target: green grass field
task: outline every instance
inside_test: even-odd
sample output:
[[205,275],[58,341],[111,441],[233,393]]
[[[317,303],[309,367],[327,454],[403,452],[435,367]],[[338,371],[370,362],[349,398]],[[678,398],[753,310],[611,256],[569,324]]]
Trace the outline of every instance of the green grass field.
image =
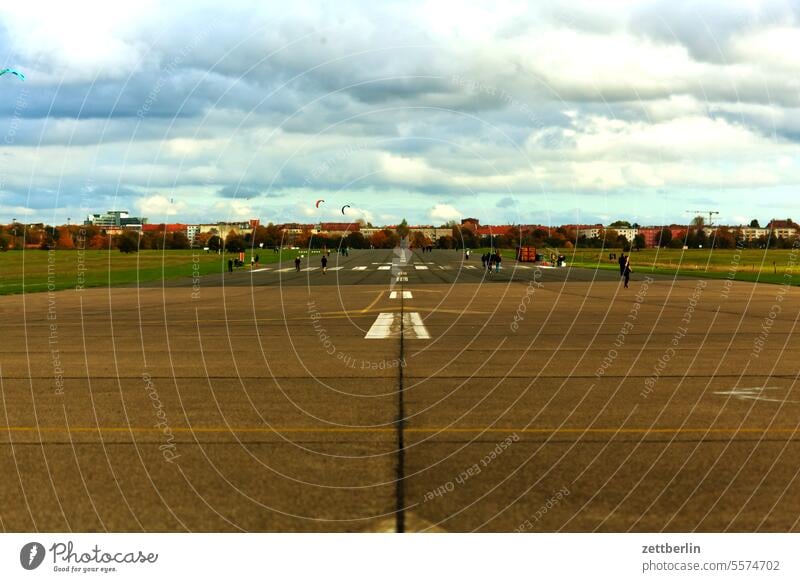
[[[728,250],[692,249],[688,250],[672,249],[647,249],[630,252],[633,273],[644,274],[650,273],[670,275],[692,276],[723,279],[730,278],[739,281],[800,285],[800,250],[762,250],[756,249]],[[615,270],[619,268],[616,260],[609,259],[609,254],[616,253],[618,257],[622,249],[561,249],[543,249],[537,251],[548,257],[551,251],[565,255],[569,267]],[[515,259],[515,250],[504,249],[500,251],[506,260]],[[489,249],[475,249],[472,254],[479,257]]]
[[[82,284],[85,288],[164,280],[220,272],[227,268],[227,260],[236,254],[219,255],[198,250],[142,251],[130,254],[102,250],[59,250],[55,251],[27,250],[0,253],[0,295],[75,288]],[[739,281],[800,285],[800,250],[705,250],[649,249],[630,253],[634,274],[655,273],[659,274],[724,278],[733,276]],[[621,253],[619,249],[562,249],[555,251],[565,255],[570,267],[614,270],[618,268],[616,261],[608,258],[610,253]],[[293,260],[298,251],[284,250],[279,254],[267,250],[258,252],[261,264],[268,264],[283,260]],[[502,253],[507,262],[514,259],[514,250],[504,249]],[[488,249],[476,249],[472,251],[473,257],[479,257]],[[552,249],[540,249],[548,256]]]
[[[164,280],[220,272],[227,269],[227,260],[239,255],[231,253],[220,255],[199,250],[170,250],[164,251],[150,250],[127,254],[114,250],[68,250],[44,251],[36,249],[0,253],[0,295],[76,288],[82,284],[85,288]],[[271,249],[258,252],[261,265],[294,258],[298,251],[285,250],[275,254]],[[246,264],[250,259],[250,253],[247,253]]]

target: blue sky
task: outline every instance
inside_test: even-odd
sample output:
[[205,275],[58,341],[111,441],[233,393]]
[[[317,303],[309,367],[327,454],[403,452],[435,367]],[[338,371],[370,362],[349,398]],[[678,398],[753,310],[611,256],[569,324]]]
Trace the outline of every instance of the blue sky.
[[[0,51],[4,64],[25,71],[27,81],[4,75],[0,85],[0,221],[74,222],[91,212],[123,208],[156,222],[225,220],[258,217],[266,221],[315,221],[341,218],[339,207],[350,203],[350,216],[378,223],[439,223],[472,215],[493,223],[607,222],[619,218],[650,224],[688,222],[686,210],[713,209],[728,223],[791,217],[800,219],[800,148],[800,53],[786,48],[800,46],[798,6],[790,2],[586,2],[297,2],[299,3],[143,1],[126,5],[98,2],[0,2]],[[319,211],[313,207],[318,197],[327,200]]]

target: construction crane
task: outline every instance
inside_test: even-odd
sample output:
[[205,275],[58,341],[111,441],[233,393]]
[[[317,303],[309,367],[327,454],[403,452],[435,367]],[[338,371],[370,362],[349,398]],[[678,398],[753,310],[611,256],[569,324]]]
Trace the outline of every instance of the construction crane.
[[713,227],[713,216],[721,214],[717,211],[707,210],[687,210],[686,212],[692,214],[696,216],[707,214],[708,216],[708,222],[705,226],[709,227],[709,228]]

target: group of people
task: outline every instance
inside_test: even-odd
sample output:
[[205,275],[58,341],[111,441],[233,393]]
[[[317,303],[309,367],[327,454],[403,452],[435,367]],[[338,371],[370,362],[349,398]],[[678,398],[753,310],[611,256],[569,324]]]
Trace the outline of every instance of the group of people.
[[499,252],[495,252],[493,253],[487,253],[482,256],[482,260],[483,268],[487,270],[491,274],[494,267],[495,272],[499,272],[502,260]]
[[424,246],[420,247],[422,251],[422,253],[430,253],[432,252],[434,247],[431,245],[427,245],[429,246]]
[[[238,257],[233,258],[229,258],[227,262],[228,272],[233,272],[235,268],[239,268],[243,267],[245,263]],[[252,256],[250,262],[251,269],[259,267],[259,255],[257,254]]]

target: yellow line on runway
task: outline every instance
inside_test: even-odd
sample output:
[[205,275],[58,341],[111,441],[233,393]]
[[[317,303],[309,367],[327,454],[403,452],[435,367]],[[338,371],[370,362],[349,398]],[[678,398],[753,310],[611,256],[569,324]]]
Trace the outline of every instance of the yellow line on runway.
[[[511,427],[504,428],[458,427],[407,427],[404,432],[411,433],[486,433],[557,434],[684,434],[705,433],[716,434],[739,433],[749,434],[800,433],[800,428],[781,427],[777,428],[703,428],[699,427],[687,428],[617,428],[613,427],[601,428],[533,428]],[[171,432],[190,433],[332,433],[392,433],[396,431],[396,427],[204,427],[173,427]],[[57,433],[62,432],[81,433],[100,432],[123,433],[127,432],[142,433],[162,433],[162,429],[155,427],[125,427],[121,426],[107,427],[63,427],[7,426],[0,428],[0,436],[3,432],[22,433],[28,432]]]
[[373,302],[368,306],[362,310],[361,311],[360,313],[364,314],[369,312],[380,300],[384,294],[386,292],[382,291],[379,291],[377,296]]

